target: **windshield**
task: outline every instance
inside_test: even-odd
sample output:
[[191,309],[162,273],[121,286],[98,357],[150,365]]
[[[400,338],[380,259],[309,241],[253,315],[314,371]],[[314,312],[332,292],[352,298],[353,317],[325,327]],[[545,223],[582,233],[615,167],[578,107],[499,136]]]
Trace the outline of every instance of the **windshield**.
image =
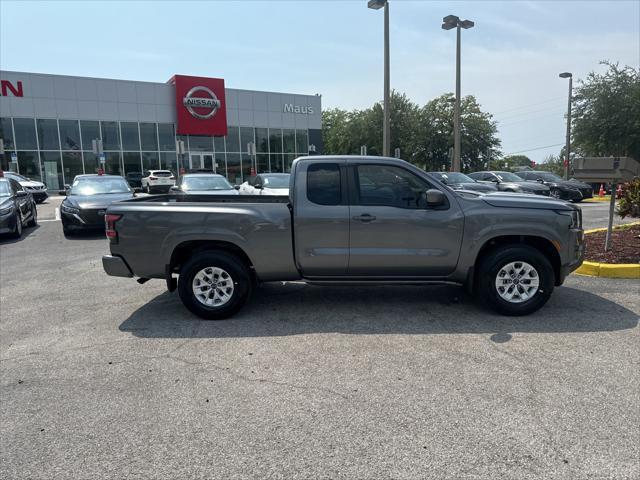
[[87,195],[106,194],[127,193],[132,191],[124,179],[120,177],[104,177],[100,178],[96,177],[90,178],[82,178],[75,180],[68,195]]
[[289,188],[289,175],[278,175],[276,176],[262,176],[263,182],[263,186],[269,188]]
[[233,188],[224,177],[212,176],[183,177],[181,188],[186,191],[189,190],[197,191],[220,190],[232,190]]
[[17,181],[29,181],[29,179],[21,175],[11,172],[4,172],[4,174],[7,178],[11,178]]
[[452,184],[459,183],[475,183],[475,180],[464,174],[456,172],[448,172],[446,173],[439,173],[438,176],[443,180],[448,183]]
[[0,182],[0,197],[10,196],[11,192],[8,181],[4,181]]
[[523,180],[522,178],[512,173],[508,172],[496,172],[494,173],[498,176],[501,181],[510,182],[522,182]]

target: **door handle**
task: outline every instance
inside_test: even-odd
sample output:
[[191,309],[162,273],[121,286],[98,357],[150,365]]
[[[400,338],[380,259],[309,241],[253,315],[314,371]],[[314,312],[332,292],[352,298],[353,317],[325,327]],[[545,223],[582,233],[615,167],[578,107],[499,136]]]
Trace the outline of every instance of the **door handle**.
[[358,220],[364,223],[370,222],[376,220],[376,217],[369,214],[361,214],[363,215],[351,217],[354,219],[352,220]]

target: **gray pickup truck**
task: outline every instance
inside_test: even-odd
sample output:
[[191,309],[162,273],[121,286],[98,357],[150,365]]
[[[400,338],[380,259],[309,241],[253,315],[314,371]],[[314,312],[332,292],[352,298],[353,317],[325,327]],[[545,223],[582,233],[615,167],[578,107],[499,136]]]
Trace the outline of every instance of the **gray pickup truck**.
[[311,156],[293,161],[289,196],[205,196],[172,194],[142,197],[112,204],[104,215],[111,254],[103,257],[103,269],[111,276],[136,277],[141,284],[152,278],[165,279],[170,292],[177,288],[182,302],[191,312],[205,319],[223,319],[236,313],[248,299],[253,288],[262,282],[303,280],[310,283],[332,285],[452,283],[462,285],[495,310],[506,315],[526,315],[544,306],[555,286],[562,284],[566,276],[581,265],[584,251],[581,210],[576,206],[551,198],[521,194],[454,191],[415,166],[394,158],[355,156]]

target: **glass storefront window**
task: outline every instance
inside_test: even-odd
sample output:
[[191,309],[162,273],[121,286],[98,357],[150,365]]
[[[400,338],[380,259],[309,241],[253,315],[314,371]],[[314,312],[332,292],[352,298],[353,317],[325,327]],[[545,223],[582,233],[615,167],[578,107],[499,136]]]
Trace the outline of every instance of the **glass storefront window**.
[[33,118],[14,118],[13,120],[15,136],[15,148],[23,150],[37,150],[38,146],[36,136],[35,123]]
[[252,156],[246,154],[242,154],[241,156],[242,164],[242,169],[243,179],[247,179],[251,175],[251,171],[253,164],[253,160]]
[[295,161],[296,155],[294,154],[286,154],[284,155],[285,159],[285,163],[284,164],[285,168],[285,172],[289,173],[291,170],[291,166],[294,159]]
[[224,155],[225,150],[226,152],[225,145],[225,141],[224,137],[214,137],[214,145],[215,151],[216,153]]
[[[140,150],[140,142],[138,128],[138,124],[135,122],[120,122],[121,133],[122,145],[123,150]],[[105,150],[108,148],[104,145]]]
[[43,119],[37,119],[36,123],[40,150],[59,150],[60,146],[58,134],[57,120]]
[[260,154],[259,152],[256,156],[257,168],[257,173],[261,173],[270,172],[269,161],[269,155],[265,154]]
[[268,128],[255,128],[255,132],[256,152],[261,153],[269,153],[269,145]]
[[[240,151],[244,153],[248,153],[247,148],[247,144],[254,141],[254,131],[253,127],[240,127]],[[257,150],[257,145],[256,148]]]
[[226,138],[226,152],[240,152],[239,135],[239,127],[228,127],[228,134]]
[[3,141],[4,146],[5,150],[10,150],[14,148],[13,133],[11,118],[5,118],[0,118],[0,137]]
[[[64,179],[65,184],[71,184],[75,176],[79,175],[84,173],[83,167],[82,156],[81,152],[77,151],[78,152],[63,152]],[[86,172],[89,173],[94,173],[92,172]]]
[[233,185],[240,184],[242,183],[242,175],[240,161],[240,153],[227,153],[226,157],[227,161],[227,178],[229,182]]
[[125,174],[126,173],[134,172],[139,173],[141,172],[141,161],[139,152],[123,152],[123,160]]
[[270,153],[274,154],[275,153],[282,153],[282,131],[279,129],[269,129],[269,137]]
[[178,172],[176,152],[160,152],[160,169],[166,169],[171,170],[175,176]]
[[105,173],[113,175],[123,175],[120,159],[120,152],[106,152],[106,158]]
[[86,174],[93,174],[98,172],[99,164],[97,156],[91,152],[83,152],[83,157],[84,169]]
[[174,124],[167,124],[159,123],[158,126],[158,131],[160,150],[163,151],[174,151],[175,153],[176,147],[175,143],[176,137],[175,139]]
[[143,171],[145,170],[160,169],[160,163],[159,156],[157,152],[143,152],[142,155],[142,159]]
[[209,152],[213,152],[213,142],[212,137],[208,136],[198,136],[190,135],[189,138],[188,149],[193,152],[198,151]]
[[60,141],[63,150],[80,150],[80,132],[78,122],[77,120],[59,120]]
[[42,175],[42,180],[47,186],[49,190],[59,190],[64,188],[64,180],[60,152],[48,152],[40,151],[40,159]]
[[283,149],[284,153],[295,153],[295,130],[289,129],[283,129]]
[[104,150],[120,150],[120,137],[118,123],[116,122],[106,122],[102,121],[101,124],[103,147]]
[[17,151],[18,165],[18,173],[26,177],[34,180],[41,181],[40,167],[39,162],[38,156],[38,152],[34,151]]
[[141,146],[143,151],[158,151],[158,140],[156,130],[156,123],[140,123],[139,127],[140,129]]
[[100,127],[98,121],[93,121],[81,120],[80,123],[81,131],[82,149],[86,151],[92,151],[92,140],[100,138]]
[[280,173],[284,171],[283,166],[283,158],[282,154],[271,154],[270,157],[270,166],[271,172],[278,173]]
[[308,154],[308,134],[307,130],[302,130],[298,129],[296,132],[296,153],[301,154]]

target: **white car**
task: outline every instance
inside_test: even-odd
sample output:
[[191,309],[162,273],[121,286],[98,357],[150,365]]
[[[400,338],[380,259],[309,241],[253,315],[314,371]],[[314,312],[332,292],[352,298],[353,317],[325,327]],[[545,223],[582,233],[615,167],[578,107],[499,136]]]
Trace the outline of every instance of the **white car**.
[[12,179],[18,182],[22,186],[25,191],[31,193],[34,199],[38,204],[44,202],[48,198],[47,187],[44,183],[27,178],[14,172],[6,171],[3,173],[4,177]]
[[286,173],[263,173],[250,178],[239,187],[239,193],[243,195],[289,195],[289,186],[290,174]]
[[159,191],[168,192],[171,187],[175,185],[176,181],[175,177],[171,171],[167,170],[145,170],[141,179],[141,188],[147,193],[151,193],[155,191]]

